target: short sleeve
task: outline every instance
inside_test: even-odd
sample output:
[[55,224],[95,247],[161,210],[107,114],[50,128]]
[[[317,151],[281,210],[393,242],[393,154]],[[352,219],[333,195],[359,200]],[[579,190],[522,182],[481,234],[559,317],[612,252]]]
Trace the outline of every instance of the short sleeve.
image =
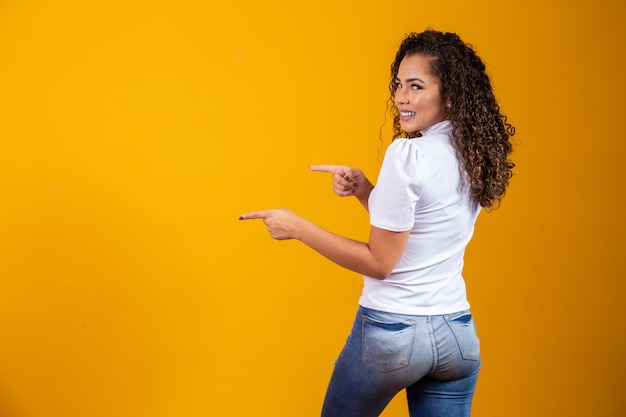
[[414,225],[416,206],[428,174],[428,165],[426,157],[410,139],[396,139],[388,148],[379,174],[376,186],[370,195],[368,204],[370,215],[370,223],[374,226],[386,230],[399,232],[411,230]]

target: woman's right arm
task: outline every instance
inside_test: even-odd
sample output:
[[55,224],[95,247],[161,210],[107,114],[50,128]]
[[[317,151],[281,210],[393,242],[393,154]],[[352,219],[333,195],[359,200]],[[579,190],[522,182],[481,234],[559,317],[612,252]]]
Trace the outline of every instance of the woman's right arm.
[[366,210],[369,211],[368,202],[370,194],[374,186],[365,176],[359,168],[353,168],[345,166],[333,165],[314,165],[310,167],[311,171],[332,173],[333,185],[333,189],[336,195],[344,197],[347,196],[355,196]]

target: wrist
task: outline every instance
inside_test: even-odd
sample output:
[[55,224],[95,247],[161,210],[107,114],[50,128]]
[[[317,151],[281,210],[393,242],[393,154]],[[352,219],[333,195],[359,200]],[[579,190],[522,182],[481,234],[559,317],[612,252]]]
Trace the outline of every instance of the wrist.
[[293,231],[293,238],[297,240],[304,241],[310,228],[312,224],[311,222],[304,218],[300,217],[299,218],[295,226],[296,226]]
[[373,189],[373,187],[371,183],[367,182],[364,186],[359,189],[357,189],[354,195],[360,200],[367,199],[368,199],[370,194]]

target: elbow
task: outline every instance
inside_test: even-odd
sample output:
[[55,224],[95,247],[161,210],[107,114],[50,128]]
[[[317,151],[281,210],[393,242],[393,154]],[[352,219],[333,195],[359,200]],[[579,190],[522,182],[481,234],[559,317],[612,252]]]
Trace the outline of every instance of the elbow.
[[391,274],[393,270],[393,268],[378,268],[374,270],[367,276],[382,281],[388,278]]
[[382,281],[387,279],[392,274],[396,267],[398,262],[397,260],[385,258],[385,259],[375,261],[369,264],[369,274],[366,274],[370,277]]

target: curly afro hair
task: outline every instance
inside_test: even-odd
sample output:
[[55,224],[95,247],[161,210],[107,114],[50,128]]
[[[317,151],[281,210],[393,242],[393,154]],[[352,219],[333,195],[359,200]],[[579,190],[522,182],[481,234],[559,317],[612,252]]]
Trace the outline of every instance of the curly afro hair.
[[394,138],[403,137],[420,137],[420,132],[403,132],[400,126],[399,113],[394,104],[396,89],[396,78],[401,61],[407,56],[420,55],[430,58],[432,74],[441,80],[441,96],[449,101],[451,105],[448,116],[453,128],[452,133],[455,148],[459,157],[467,172],[472,194],[483,207],[497,208],[505,193],[515,164],[508,158],[513,149],[509,138],[515,134],[515,129],[501,112],[493,93],[491,84],[483,62],[470,45],[463,42],[456,33],[445,33],[429,29],[420,33],[410,33],[402,41],[391,68],[391,80],[389,84],[391,110]]

